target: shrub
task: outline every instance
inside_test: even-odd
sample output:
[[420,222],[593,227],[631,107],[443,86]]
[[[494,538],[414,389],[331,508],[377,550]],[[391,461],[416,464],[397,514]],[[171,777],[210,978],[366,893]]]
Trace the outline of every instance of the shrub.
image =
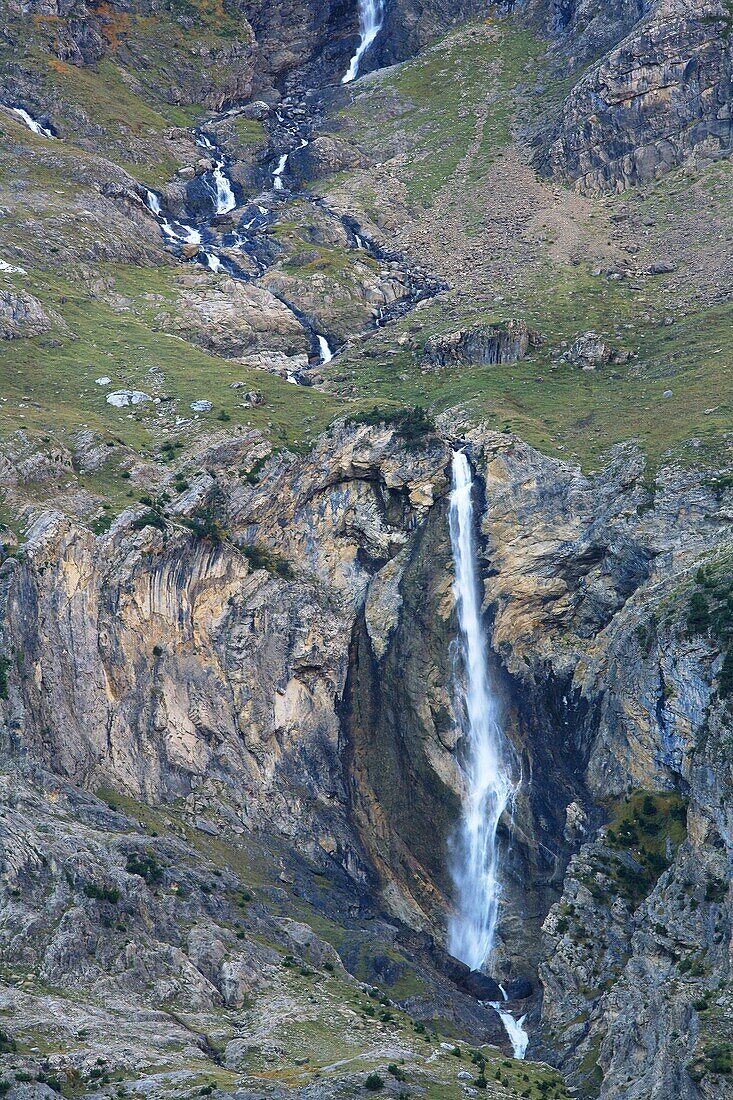
[[8,658],[4,657],[0,657],[0,698],[4,699],[8,699],[8,671],[11,666],[11,662]]
[[249,563],[253,570],[263,569],[272,574],[291,581],[294,576],[293,569],[287,561],[275,552],[269,549],[252,545],[241,545],[240,550]]
[[366,1089],[372,1091],[378,1091],[382,1089],[385,1083],[382,1077],[377,1073],[370,1073],[365,1080],[364,1084]]
[[694,592],[690,598],[687,616],[687,630],[690,635],[705,633],[709,627],[710,617],[708,600],[702,592]]
[[116,887],[101,887],[94,883],[86,883],[83,888],[83,892],[87,897],[113,904],[116,904],[120,898],[120,890]]
[[390,1063],[387,1067],[388,1072],[393,1076],[399,1081],[404,1081],[405,1077],[403,1072],[398,1065],[394,1063]]
[[727,651],[718,678],[718,686],[721,697],[727,698],[733,695],[733,645]]
[[213,509],[208,508],[191,517],[181,517],[180,522],[190,530],[199,538],[215,543],[222,541],[226,533],[221,523],[214,514]]
[[426,436],[432,434],[435,430],[435,422],[422,406],[415,406],[411,408],[396,410],[382,410],[375,406],[371,411],[357,414],[346,419],[347,424],[383,425],[387,427],[393,427],[400,435],[409,449],[420,446],[425,440]]
[[110,515],[103,515],[94,519],[90,524],[91,531],[96,535],[100,535],[108,532],[111,527],[113,520]]
[[162,515],[152,510],[149,510],[140,516],[135,518],[132,523],[133,530],[141,530],[149,526],[164,531],[166,527],[166,522]]
[[147,848],[144,853],[132,852],[127,855],[126,869],[127,873],[141,876],[150,886],[159,883],[162,878],[162,870],[154,853]]

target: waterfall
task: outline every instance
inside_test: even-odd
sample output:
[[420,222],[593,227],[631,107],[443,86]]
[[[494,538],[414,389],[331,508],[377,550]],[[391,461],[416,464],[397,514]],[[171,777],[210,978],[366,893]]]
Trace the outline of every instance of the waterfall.
[[194,227],[184,223],[176,222],[172,223],[163,212],[159,196],[153,191],[146,189],[145,204],[158,220],[164,237],[171,242],[200,245],[202,241],[202,236],[200,231]]
[[289,154],[285,153],[280,156],[277,166],[273,172],[273,181],[275,190],[281,191],[285,188],[282,180],[282,176],[286,166]]
[[512,1046],[514,1057],[520,1060],[524,1059],[529,1040],[529,1036],[523,1025],[526,1017],[522,1016],[517,1020],[497,1002],[489,1002],[499,1015],[506,1031]]
[[216,214],[219,215],[228,213],[236,207],[236,200],[229,180],[220,164],[217,164],[213,172],[214,179],[216,190]]
[[330,346],[326,337],[317,333],[316,336],[318,342],[320,355],[320,364],[328,364],[334,358],[334,354]]
[[27,127],[37,134],[49,138],[54,138],[54,134],[35,119],[23,108],[10,107],[9,110],[23,121]]
[[197,136],[197,144],[208,152],[214,164],[211,174],[213,181],[210,187],[216,206],[215,213],[219,215],[228,213],[236,207],[236,199],[229,179],[224,171],[225,162],[222,154],[216,145],[204,133]]
[[504,740],[498,718],[497,706],[488,675],[486,641],[482,622],[474,540],[473,483],[471,468],[465,453],[459,450],[453,454],[449,521],[455,572],[454,592],[459,620],[465,683],[462,692],[464,733],[467,741],[466,782],[462,820],[451,869],[456,889],[456,912],[450,921],[448,946],[452,954],[476,971],[483,967],[492,952],[500,895],[498,876],[496,835],[499,821],[513,794]]
[[360,32],[360,41],[356,51],[342,80],[342,84],[347,84],[357,78],[362,59],[372,45],[380,31],[382,26],[384,14],[383,0],[359,0]]

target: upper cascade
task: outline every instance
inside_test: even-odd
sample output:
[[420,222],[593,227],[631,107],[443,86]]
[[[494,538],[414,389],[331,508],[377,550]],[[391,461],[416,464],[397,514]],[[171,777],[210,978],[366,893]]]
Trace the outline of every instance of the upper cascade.
[[360,30],[360,41],[356,51],[350,62],[348,69],[342,80],[343,85],[349,83],[358,78],[361,61],[377,37],[382,27],[384,15],[384,5],[383,0],[359,0]]

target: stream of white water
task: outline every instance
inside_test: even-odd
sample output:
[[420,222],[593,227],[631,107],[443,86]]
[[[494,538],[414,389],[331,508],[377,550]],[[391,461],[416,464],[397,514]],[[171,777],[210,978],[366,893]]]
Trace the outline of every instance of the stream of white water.
[[211,174],[213,181],[211,190],[215,197],[216,207],[215,213],[219,215],[228,213],[236,207],[236,199],[229,179],[224,170],[225,162],[221,153],[206,135],[200,134],[197,140],[199,145],[209,153],[214,165]]
[[359,0],[360,34],[359,44],[346,72],[342,79],[344,85],[358,78],[361,61],[377,37],[381,29],[384,16],[384,9],[383,0]]
[[[454,591],[460,628],[463,675],[460,686],[463,731],[467,741],[466,778],[462,818],[451,869],[456,889],[456,910],[448,929],[448,950],[473,970],[482,970],[493,950],[501,890],[498,875],[497,829],[503,813],[514,795],[509,756],[500,723],[496,698],[489,678],[486,639],[481,613],[481,598],[476,565],[472,470],[464,450],[453,453],[449,522],[455,573]],[[524,1057],[528,1038],[521,1025],[498,1002],[492,1005],[500,1015],[517,1058]]]
[[316,334],[319,347],[321,364],[326,364],[332,361],[334,357],[334,353],[330,346],[326,337],[320,334]]
[[24,109],[11,107],[9,110],[23,121],[27,127],[37,134],[49,138],[54,138],[54,134],[35,119]]

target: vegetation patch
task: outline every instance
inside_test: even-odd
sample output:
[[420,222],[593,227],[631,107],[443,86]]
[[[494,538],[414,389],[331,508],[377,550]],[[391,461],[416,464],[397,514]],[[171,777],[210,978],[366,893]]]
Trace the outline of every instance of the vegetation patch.
[[678,794],[637,791],[609,805],[611,820],[606,831],[606,840],[611,847],[624,854],[625,858],[616,860],[607,871],[623,897],[635,907],[648,895],[655,882],[670,865],[675,852],[686,836],[687,802]]

